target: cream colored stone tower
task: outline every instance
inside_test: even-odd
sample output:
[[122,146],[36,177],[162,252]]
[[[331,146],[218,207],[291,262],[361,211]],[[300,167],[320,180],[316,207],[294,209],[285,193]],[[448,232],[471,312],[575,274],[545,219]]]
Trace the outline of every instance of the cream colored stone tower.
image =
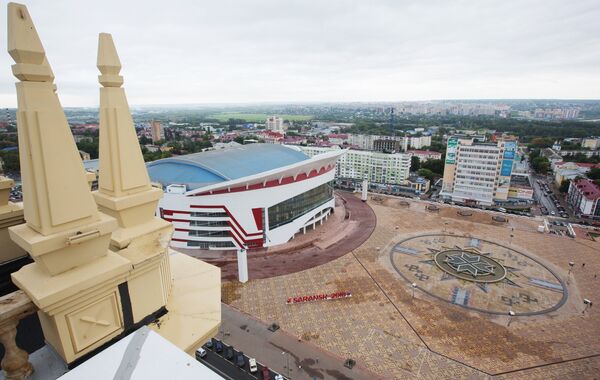
[[[18,103],[17,120],[24,200],[25,223],[9,228],[10,238],[31,255],[35,262],[12,274],[13,281],[36,305],[46,341],[68,364],[78,360],[143,325],[161,319],[150,327],[191,355],[200,343],[217,333],[220,323],[220,269],[167,248],[172,225],[153,215],[163,190],[151,187],[139,146],[119,73],[121,66],[110,34],[100,34],[97,65],[100,71],[100,161],[99,190],[91,194],[86,175],[53,83],[54,77],[38,35],[26,7],[11,2],[8,6],[8,48],[15,62],[13,73],[20,81],[16,83]],[[13,182],[0,179],[0,204]]]
[[101,73],[98,78],[103,87],[100,90],[100,103],[99,190],[93,193],[101,211],[117,219],[119,227],[111,236],[111,249],[129,260],[133,264],[133,269],[128,278],[128,287],[131,298],[134,324],[140,321],[144,318],[165,306],[171,285],[171,276],[167,248],[172,231],[171,224],[155,216],[156,207],[163,194],[162,190],[151,186],[147,171],[140,148],[124,90],[122,86],[123,78],[120,74],[121,64],[110,33],[99,34],[97,66]]
[[13,273],[13,282],[29,296],[39,309],[38,313],[47,342],[69,363],[124,331],[124,321],[122,288],[132,264],[126,259],[108,249],[112,233],[118,226],[115,219],[99,212],[88,187],[83,166],[53,84],[54,77],[35,27],[25,6],[12,3],[8,5],[8,51],[16,63],[12,67],[13,73],[20,81],[16,83],[18,104],[17,119],[24,204],[25,224],[9,228],[11,238],[36,261]]

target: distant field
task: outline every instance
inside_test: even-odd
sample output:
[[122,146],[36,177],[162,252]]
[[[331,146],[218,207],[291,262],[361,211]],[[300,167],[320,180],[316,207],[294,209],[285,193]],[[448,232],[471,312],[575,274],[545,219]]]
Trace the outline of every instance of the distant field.
[[[215,114],[207,115],[207,118],[214,119],[221,121],[226,121],[231,118],[236,119],[241,119],[247,122],[258,123],[264,123],[268,117],[274,115],[247,113],[219,113]],[[277,115],[285,120],[296,121],[304,121],[309,120],[314,117],[310,115]]]

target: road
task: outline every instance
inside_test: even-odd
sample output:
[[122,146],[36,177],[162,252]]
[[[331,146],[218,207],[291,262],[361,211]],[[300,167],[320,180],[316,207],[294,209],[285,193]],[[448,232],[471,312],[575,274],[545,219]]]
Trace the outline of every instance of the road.
[[545,207],[549,213],[553,211],[558,216],[558,210],[554,203],[550,198],[549,195],[545,195],[542,188],[540,184],[537,183],[537,180],[541,180],[545,182],[546,178],[542,176],[533,176],[531,181],[533,186],[534,192],[534,196],[540,205]]
[[221,331],[216,338],[221,339],[226,343],[239,349],[249,356],[254,357],[257,361],[286,376],[292,379],[325,379],[346,380],[377,379],[377,376],[360,367],[360,363],[351,370],[343,366],[345,358],[338,357],[310,343],[298,340],[298,338],[280,330],[272,332],[267,329],[268,325],[223,303],[222,308],[222,322]]
[[200,359],[200,363],[201,362],[226,379],[235,380],[239,379],[242,380],[256,380],[258,379],[247,371],[247,363],[246,366],[245,371],[239,368],[233,363],[213,351],[206,349],[207,353],[206,357]]

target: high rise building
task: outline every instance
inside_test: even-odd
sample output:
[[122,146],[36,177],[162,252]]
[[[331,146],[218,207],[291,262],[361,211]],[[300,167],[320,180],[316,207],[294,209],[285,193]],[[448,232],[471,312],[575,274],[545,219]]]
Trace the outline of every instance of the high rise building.
[[[392,154],[370,151],[349,150],[339,158],[336,167],[336,178],[349,178],[359,180],[367,179],[369,182],[381,184],[392,184],[405,185],[409,177],[411,158],[411,154],[397,153]],[[326,152],[339,150],[341,148],[335,147],[298,146],[309,156],[312,157]]]
[[499,139],[494,143],[484,143],[471,137],[463,136],[453,136],[448,139],[442,190],[440,194],[456,202],[490,206],[496,201],[507,201],[513,164],[517,148],[517,142],[514,138],[506,137]]
[[155,143],[161,140],[165,139],[164,129],[161,124],[160,121],[154,120],[151,123],[151,128],[152,142]]
[[267,118],[266,123],[266,129],[269,130],[283,133],[285,132],[282,118],[276,116],[272,116]]

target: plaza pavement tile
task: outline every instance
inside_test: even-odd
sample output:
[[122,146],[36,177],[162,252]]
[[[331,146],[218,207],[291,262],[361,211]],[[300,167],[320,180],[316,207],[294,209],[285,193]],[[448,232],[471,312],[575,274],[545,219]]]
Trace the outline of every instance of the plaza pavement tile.
[[[410,202],[408,207],[393,199],[383,198],[382,202],[369,201],[377,217],[377,226],[369,239],[354,251],[326,264],[293,274],[251,281],[245,285],[233,282],[223,284],[223,301],[266,322],[277,322],[285,330],[343,358],[353,358],[360,365],[385,378],[453,379],[482,378],[498,375],[504,378],[585,378],[597,373],[600,350],[600,314],[591,308],[584,315],[582,298],[591,298],[600,293],[600,243],[582,239],[573,239],[537,233],[537,221],[524,218],[509,217],[508,223],[493,222],[488,214],[476,212],[470,217],[458,216],[454,208],[444,208],[436,212],[427,211],[423,202]],[[519,250],[534,256],[566,280],[569,260],[577,262],[568,286],[569,297],[565,305],[553,312],[537,316],[514,318],[507,327],[507,317],[470,311],[417,292],[414,299],[409,284],[396,273],[389,261],[390,248],[401,238],[429,232],[448,232],[511,244]],[[286,305],[286,298],[342,290],[352,291],[353,298]]]

